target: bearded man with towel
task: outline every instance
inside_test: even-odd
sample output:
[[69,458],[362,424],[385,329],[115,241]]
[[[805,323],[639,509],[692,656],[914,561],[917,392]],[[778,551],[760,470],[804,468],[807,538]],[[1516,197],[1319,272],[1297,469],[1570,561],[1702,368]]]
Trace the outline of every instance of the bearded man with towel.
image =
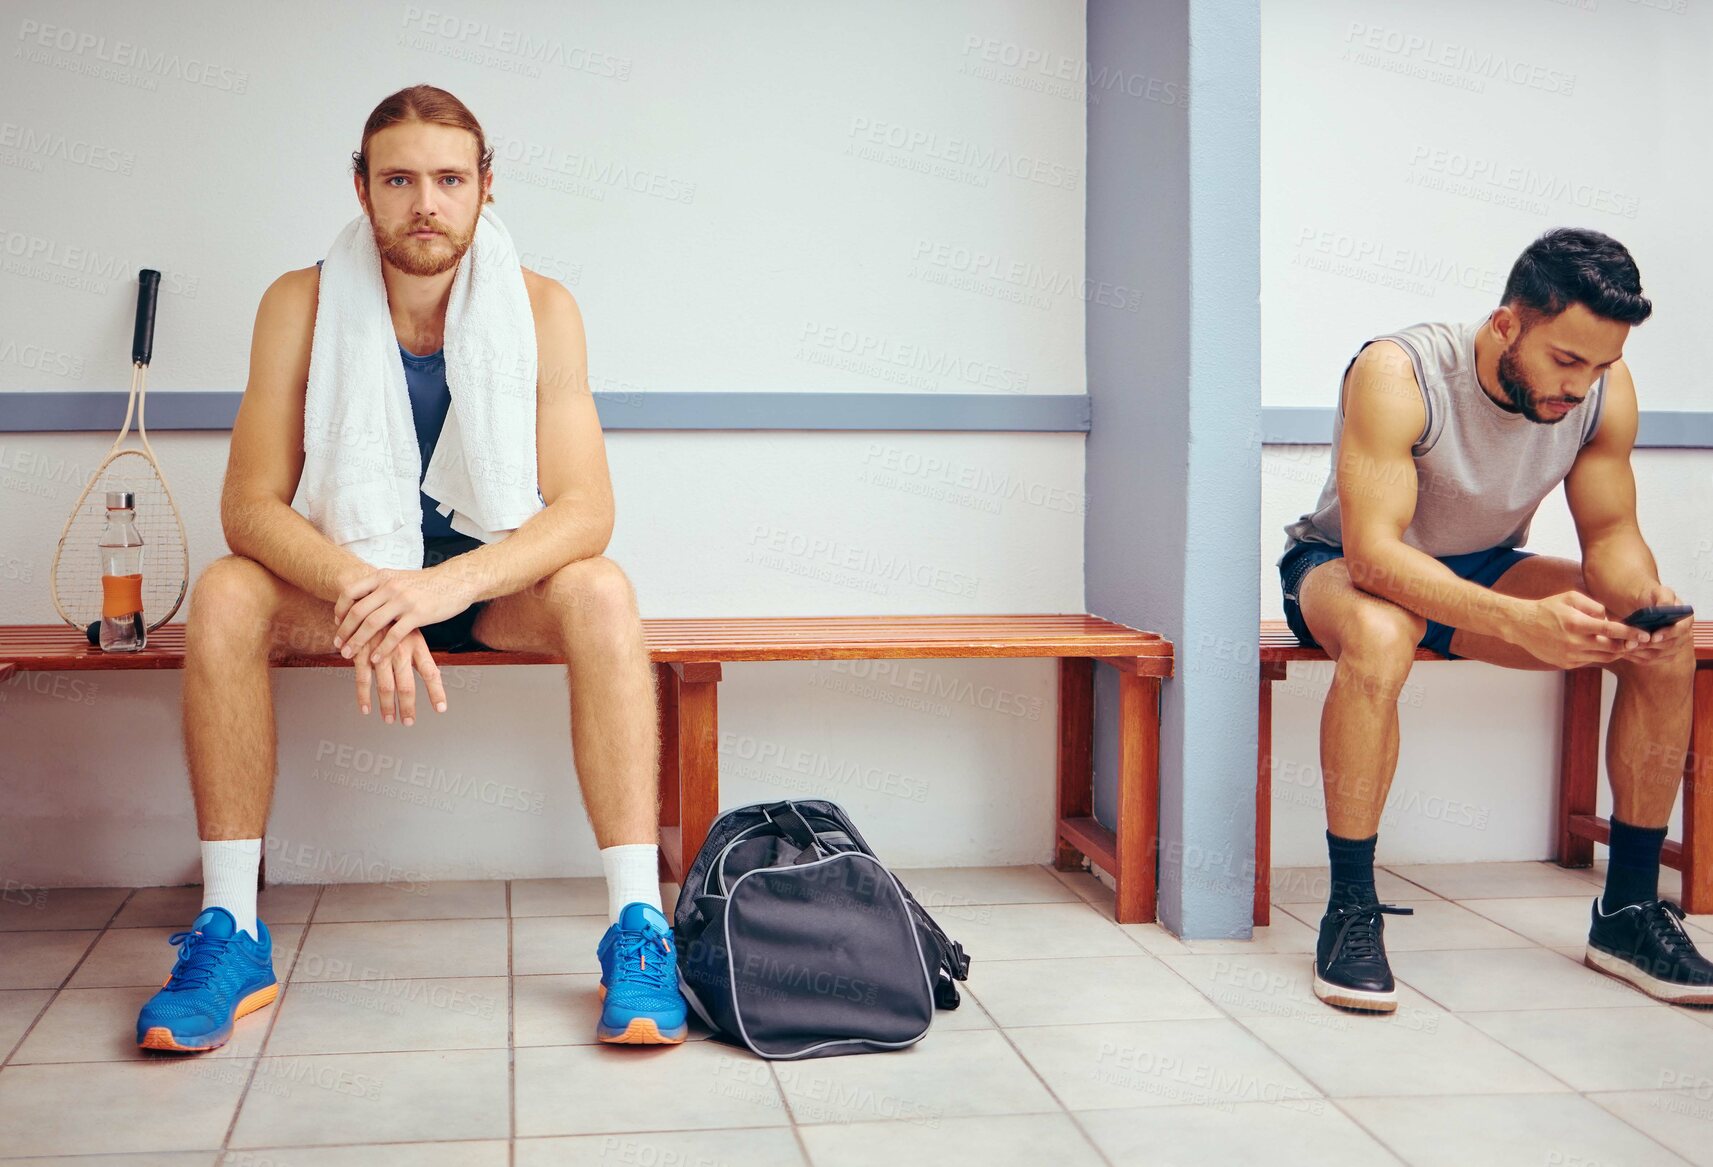
[[167,983],[140,1011],[136,1037],[143,1048],[200,1052],[228,1040],[236,1019],[276,999],[271,936],[257,916],[257,874],[274,779],[276,736],[268,669],[273,656],[339,652],[353,662],[357,705],[366,716],[374,687],[383,722],[415,724],[417,673],[436,712],[448,707],[432,650],[492,649],[559,653],[568,661],[575,767],[603,860],[612,923],[598,946],[603,996],[597,1038],[619,1044],[673,1044],[685,1039],[686,1011],[658,886],[656,693],[632,585],[605,551],[615,514],[602,434],[589,385],[578,305],[563,285],[522,267],[508,232],[491,210],[492,152],[474,115],[450,92],[418,85],[387,97],[368,118],[352,170],[361,213],[341,232],[323,262],[280,276],[264,294],[256,317],[249,382],[233,429],[220,515],[231,554],[210,564],[195,582],[187,626],[183,729],[204,865],[203,911],[172,940],[180,949]]

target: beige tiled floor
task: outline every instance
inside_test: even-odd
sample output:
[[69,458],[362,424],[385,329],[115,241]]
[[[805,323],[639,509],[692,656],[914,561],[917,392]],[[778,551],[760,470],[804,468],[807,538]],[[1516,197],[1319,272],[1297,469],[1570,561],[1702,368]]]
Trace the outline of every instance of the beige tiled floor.
[[[1275,871],[1275,923],[1252,940],[1178,940],[1156,926],[1115,925],[1110,893],[1094,878],[1035,868],[906,871],[901,876],[975,959],[964,1005],[903,1053],[768,1064],[696,1032],[682,1049],[614,1049],[594,1043],[596,960],[606,901],[597,879],[270,889],[263,902],[285,991],[217,1053],[192,1060],[140,1054],[130,1040],[136,1010],[171,966],[166,937],[196,910],[197,889],[86,889],[48,892],[43,903],[0,907],[0,1163],[367,1167],[533,1167],[578,1163],[779,1165],[954,1164],[1477,1164],[1713,1164],[1713,1013],[1662,1006],[1584,968],[1578,959],[1600,873],[1523,863],[1398,867],[1382,874],[1381,893],[1417,913],[1386,920],[1402,1006],[1391,1018],[1338,1013],[1313,999],[1308,973],[1325,873],[1306,868]],[[1689,921],[1713,946],[1713,917]]]

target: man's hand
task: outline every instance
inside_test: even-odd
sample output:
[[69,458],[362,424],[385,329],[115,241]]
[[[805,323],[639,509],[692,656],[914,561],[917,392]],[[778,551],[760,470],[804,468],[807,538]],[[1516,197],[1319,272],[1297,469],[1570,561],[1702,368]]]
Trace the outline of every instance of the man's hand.
[[454,616],[471,604],[470,582],[438,568],[423,570],[381,569],[347,586],[335,600],[334,618],[337,623],[334,644],[348,660],[365,653],[373,665],[394,654],[410,631]]
[[446,711],[446,698],[439,670],[421,633],[413,629],[403,636],[395,650],[373,665],[367,653],[359,653],[354,660],[358,704],[361,714],[368,715],[370,705],[370,682],[372,673],[379,692],[380,710],[385,723],[392,724],[395,710],[405,726],[414,724],[416,691],[413,669],[421,674],[432,703],[438,712]]
[[[1685,618],[1670,626],[1643,634],[1643,644],[1628,655],[1633,659],[1648,661],[1670,656],[1679,651],[1683,643],[1693,637],[1693,619]],[[1643,607],[1676,605],[1682,603],[1673,590],[1662,584],[1657,584],[1639,594],[1633,605],[1623,612],[1624,617]]]
[[1605,608],[1589,596],[1575,590],[1530,602],[1528,617],[1514,627],[1514,642],[1545,663],[1564,669],[1604,663],[1633,655],[1636,646],[1645,643],[1647,636],[1642,631],[1610,619]]

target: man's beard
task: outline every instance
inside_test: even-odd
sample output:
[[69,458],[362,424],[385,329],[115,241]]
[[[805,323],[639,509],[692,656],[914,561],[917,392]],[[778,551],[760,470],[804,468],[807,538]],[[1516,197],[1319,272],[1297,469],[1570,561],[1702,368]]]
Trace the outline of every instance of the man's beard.
[[1497,369],[1499,384],[1509,402],[1510,411],[1522,414],[1530,421],[1540,424],[1552,425],[1562,421],[1572,413],[1574,409],[1556,416],[1548,416],[1538,411],[1533,390],[1519,366],[1513,346],[1500,353]]
[[414,223],[395,233],[386,230],[370,216],[377,249],[384,260],[406,274],[421,277],[436,276],[455,268],[472,243],[474,231],[459,234],[445,221],[438,221],[430,228],[442,232],[439,239],[415,239],[410,236],[410,231],[425,228],[426,224]]

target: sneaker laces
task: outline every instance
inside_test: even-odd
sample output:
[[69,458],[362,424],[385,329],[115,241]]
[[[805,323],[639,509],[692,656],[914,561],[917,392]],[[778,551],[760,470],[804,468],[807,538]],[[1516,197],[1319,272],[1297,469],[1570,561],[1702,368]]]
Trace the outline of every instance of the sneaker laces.
[[676,974],[670,961],[662,959],[650,963],[648,957],[655,953],[670,957],[670,951],[663,937],[646,930],[623,930],[615,936],[616,967],[624,972],[628,978],[638,978],[657,988],[677,987]]
[[168,942],[179,946],[179,955],[167,987],[173,991],[195,989],[207,985],[215,975],[226,947],[235,937],[214,937],[199,931],[181,931],[170,936]]
[[1378,903],[1350,904],[1328,908],[1327,915],[1337,926],[1339,931],[1333,947],[1334,959],[1383,959],[1385,955],[1380,938],[1380,918],[1382,914],[1413,915],[1414,909]]
[[1675,902],[1663,899],[1657,899],[1639,904],[1643,923],[1649,935],[1667,955],[1674,959],[1699,956],[1696,947],[1679,922],[1685,916],[1684,909]]

